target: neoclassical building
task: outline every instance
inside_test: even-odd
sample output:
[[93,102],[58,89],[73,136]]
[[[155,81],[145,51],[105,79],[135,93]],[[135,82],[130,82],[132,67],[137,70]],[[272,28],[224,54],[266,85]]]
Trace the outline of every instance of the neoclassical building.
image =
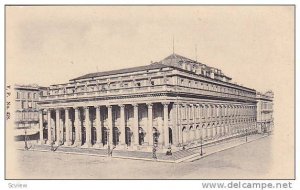
[[[72,79],[68,83],[52,85],[41,94],[39,103],[40,109],[39,115],[41,143],[49,143],[53,141],[64,146],[68,146],[105,148],[109,144],[121,149],[146,150],[151,150],[153,145],[157,145],[162,150],[171,146],[175,149],[185,146],[191,146],[200,143],[212,142],[221,139],[232,138],[243,134],[257,131],[256,124],[256,90],[232,83],[231,78],[227,76],[220,70],[176,54],[172,54],[162,60],[148,65],[104,72],[91,73]],[[43,136],[42,130],[48,131]]]

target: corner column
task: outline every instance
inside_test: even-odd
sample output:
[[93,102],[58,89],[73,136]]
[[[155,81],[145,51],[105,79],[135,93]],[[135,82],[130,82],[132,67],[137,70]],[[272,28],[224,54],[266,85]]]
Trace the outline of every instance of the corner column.
[[66,145],[69,146],[71,145],[71,140],[70,136],[71,138],[70,132],[71,134],[70,126],[71,128],[70,123],[69,112],[70,108],[67,107],[65,110],[65,119],[66,135]]
[[163,112],[164,124],[163,131],[164,137],[164,141],[163,143],[165,147],[166,149],[168,145],[169,147],[169,131],[168,126],[169,128],[168,123],[168,107],[169,103],[167,102],[166,104],[164,101],[163,105],[164,109]]
[[153,144],[153,104],[151,103],[149,103],[147,104],[148,108],[148,141],[150,146],[154,145]]
[[123,105],[119,105],[120,109],[120,132],[121,130],[120,139],[120,143],[121,145],[125,145],[125,134],[126,136],[125,131],[125,105],[121,104]]

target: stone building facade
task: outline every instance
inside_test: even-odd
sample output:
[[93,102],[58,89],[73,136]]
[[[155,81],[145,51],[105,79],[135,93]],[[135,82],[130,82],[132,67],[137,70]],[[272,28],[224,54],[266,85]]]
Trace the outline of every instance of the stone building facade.
[[17,84],[15,85],[14,86],[14,91],[15,99],[14,97],[15,105],[15,128],[18,129],[30,128],[34,128],[38,129],[39,127],[39,119],[38,115],[39,110],[38,105],[39,97],[42,87],[41,87],[37,85],[21,85]]
[[44,127],[47,131],[47,135],[40,135],[41,143],[50,143],[54,141],[65,146],[94,147],[100,148],[105,147],[109,144],[121,149],[150,150],[154,144],[163,150],[169,147],[176,149],[185,146],[192,146],[199,143],[216,141],[222,139],[230,138],[244,134],[257,131],[256,124],[256,117],[257,107],[255,90],[231,82],[231,78],[227,76],[220,70],[176,54],[172,54],[161,61],[149,65],[105,72],[92,73],[72,79],[68,83],[52,85],[45,91],[39,102],[40,110],[39,114],[40,130],[43,130],[43,120],[47,121]]
[[257,92],[257,128],[259,133],[267,133],[272,132],[274,126],[273,109],[273,102],[274,94],[272,91],[268,91],[264,93]]

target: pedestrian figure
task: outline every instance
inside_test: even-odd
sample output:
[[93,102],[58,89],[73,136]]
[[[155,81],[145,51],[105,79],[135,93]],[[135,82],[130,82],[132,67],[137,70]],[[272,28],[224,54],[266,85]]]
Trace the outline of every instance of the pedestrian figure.
[[29,137],[27,136],[27,132],[25,129],[24,133],[25,131],[24,141],[25,145],[24,149],[27,150],[29,150],[31,147],[32,146],[28,147],[28,143]]
[[166,153],[166,155],[172,155],[171,145],[170,147],[169,145],[168,150]]
[[59,146],[59,145],[56,147],[54,147],[55,143],[53,140],[51,143],[51,151],[53,151],[53,152],[57,150]]
[[109,156],[112,157],[113,150],[117,147],[115,146],[113,146],[113,147],[109,153]]

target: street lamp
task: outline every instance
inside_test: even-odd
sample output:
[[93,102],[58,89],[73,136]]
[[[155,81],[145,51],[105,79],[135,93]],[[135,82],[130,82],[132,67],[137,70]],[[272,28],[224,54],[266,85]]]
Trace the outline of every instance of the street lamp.
[[201,145],[200,143],[200,156],[203,156],[203,140],[201,135],[200,141]]
[[246,128],[246,143],[247,141],[248,130]]
[[24,138],[25,148],[24,146],[25,150],[27,150],[29,149],[27,142],[27,132],[25,128],[24,133],[25,133]]

